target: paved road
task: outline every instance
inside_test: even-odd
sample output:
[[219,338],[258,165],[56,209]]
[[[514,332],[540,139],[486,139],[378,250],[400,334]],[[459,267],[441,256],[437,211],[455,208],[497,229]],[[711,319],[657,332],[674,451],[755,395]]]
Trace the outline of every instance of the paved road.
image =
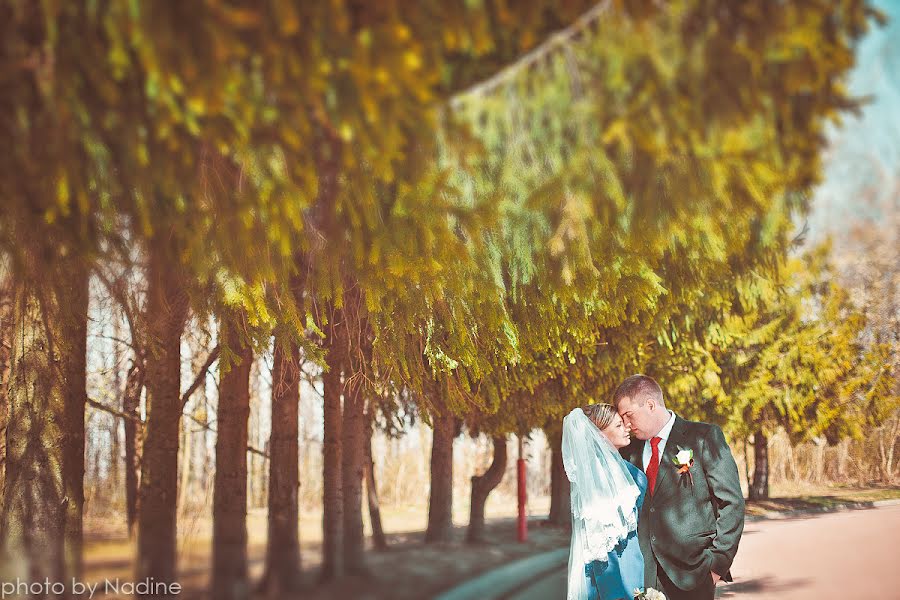
[[[748,523],[733,570],[735,582],[718,588],[717,598],[733,598],[741,600],[759,600],[777,598],[781,600],[851,600],[859,598],[900,598],[900,504],[865,510],[857,510],[787,519]],[[565,573],[561,570],[534,582],[508,596],[508,600],[552,600],[565,598]]]

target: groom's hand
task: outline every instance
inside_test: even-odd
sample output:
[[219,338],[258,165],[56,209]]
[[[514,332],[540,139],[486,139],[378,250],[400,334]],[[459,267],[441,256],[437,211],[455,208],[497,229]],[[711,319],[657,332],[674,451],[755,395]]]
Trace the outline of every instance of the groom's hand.
[[715,587],[721,579],[721,576],[714,572],[711,572],[712,579],[714,584]]

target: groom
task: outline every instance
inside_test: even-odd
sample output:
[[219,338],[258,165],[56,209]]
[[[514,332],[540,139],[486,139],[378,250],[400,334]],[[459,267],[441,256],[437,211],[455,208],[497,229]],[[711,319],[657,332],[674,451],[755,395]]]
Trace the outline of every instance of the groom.
[[663,591],[669,600],[705,600],[714,598],[716,585],[720,579],[731,581],[730,570],[744,526],[744,503],[737,467],[720,427],[706,423],[686,421],[666,409],[661,388],[653,378],[643,375],[633,375],[622,382],[614,394],[614,404],[634,438],[629,446],[622,449],[623,456],[648,475],[648,493],[639,517],[638,537],[645,562],[645,586]]

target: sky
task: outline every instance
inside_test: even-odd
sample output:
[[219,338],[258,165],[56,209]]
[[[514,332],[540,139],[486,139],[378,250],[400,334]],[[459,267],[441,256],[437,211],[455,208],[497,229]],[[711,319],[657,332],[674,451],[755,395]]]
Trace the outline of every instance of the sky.
[[[877,0],[872,4],[888,16],[889,22],[883,27],[874,25],[857,49],[857,62],[848,80],[850,92],[856,96],[872,96],[871,101],[864,106],[860,117],[845,115],[841,127],[831,127],[828,134],[829,146],[824,158],[824,180],[814,193],[812,211],[808,220],[809,231],[808,240],[813,243],[831,235],[837,241],[854,225],[862,221],[883,219],[885,211],[900,211],[900,104],[900,0]],[[861,194],[867,188],[874,189],[879,199],[874,207],[861,200]]]

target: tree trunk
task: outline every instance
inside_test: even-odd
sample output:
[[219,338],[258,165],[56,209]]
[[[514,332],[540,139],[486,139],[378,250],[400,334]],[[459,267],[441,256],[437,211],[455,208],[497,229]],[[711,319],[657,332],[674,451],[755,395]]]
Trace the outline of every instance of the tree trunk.
[[485,506],[488,496],[501,482],[506,469],[507,459],[507,446],[505,436],[493,436],[493,457],[492,462],[486,472],[479,476],[472,476],[472,483],[470,517],[467,535],[467,543],[479,543],[484,541],[485,519]]
[[[102,480],[101,476],[102,446],[99,444],[95,444],[90,455],[86,455],[86,468],[85,479],[90,482],[91,488],[91,498],[99,504],[101,497],[101,490],[106,491],[108,482]],[[101,419],[105,415],[96,415]]]
[[67,323],[59,345],[63,353],[60,362],[64,380],[64,411],[62,442],[64,455],[62,459],[65,495],[67,510],[65,533],[65,560],[67,574],[80,579],[83,571],[83,521],[84,487],[85,426],[87,356],[87,325],[89,302],[89,275],[86,267],[73,268],[66,276],[62,296],[59,300],[61,309],[67,313],[63,318]]
[[14,327],[13,308],[13,292],[11,279],[0,281],[0,513],[2,513],[4,480],[5,479],[6,441],[6,429],[8,418],[8,386],[10,370]]
[[886,482],[889,484],[893,483],[894,475],[894,467],[895,449],[897,442],[898,434],[900,434],[900,413],[896,413],[892,424],[889,444],[890,444],[887,455],[886,474]]
[[798,464],[793,445],[788,438],[784,445],[785,452],[787,460],[786,463],[790,470],[791,480],[796,481],[800,479]]
[[754,468],[753,479],[749,489],[749,500],[761,500],[769,498],[769,472],[768,439],[761,431],[754,434]]
[[879,460],[878,468],[879,478],[881,482],[885,482],[886,456],[885,440],[886,432],[883,426],[880,430],[876,429],[875,434],[877,441]]
[[247,527],[246,523],[248,491],[247,451],[248,445],[248,423],[250,408],[249,378],[254,355],[241,330],[242,324],[238,322],[222,322],[221,330],[227,346],[235,355],[232,364],[225,366],[220,362],[220,387],[217,417],[216,466],[214,481],[213,526],[212,597],[218,600],[246,600],[250,595],[247,574]]
[[345,571],[344,560],[342,449],[341,366],[343,362],[341,343],[335,339],[333,323],[326,341],[327,347],[326,358],[328,369],[323,375],[324,415],[323,464],[323,547],[322,580],[328,580],[343,576]]
[[178,514],[184,517],[186,513],[188,500],[191,492],[190,488],[190,484],[192,465],[192,440],[193,436],[190,425],[187,425],[183,419],[180,425],[180,454],[179,465],[180,469],[179,478],[177,508]]
[[[109,427],[108,432],[110,436],[109,460],[109,472],[110,478],[109,489],[110,497],[117,506],[122,488],[121,475],[121,437],[119,432],[120,418],[111,414],[108,418]],[[118,395],[122,389],[122,374],[123,354],[121,344],[117,342],[114,344],[113,369],[113,389]],[[118,339],[122,338],[121,320],[118,314],[114,314],[113,321],[113,336]],[[114,407],[121,411],[122,394],[118,398],[118,405]]]
[[878,464],[879,478],[882,483],[890,484],[893,479],[894,448],[897,442],[898,428],[900,425],[900,415],[888,421],[886,421],[877,429],[876,434],[878,439],[879,455],[879,466]]
[[119,430],[119,417],[111,417],[108,432],[110,436],[109,469],[109,474],[110,486],[109,493],[111,498],[117,505],[119,500],[122,487],[121,482],[121,440]]
[[[180,343],[188,312],[187,297],[172,260],[164,247],[165,240],[151,240],[149,249],[147,276],[147,309],[144,321],[148,329],[145,369],[147,415],[141,469],[136,574],[139,581],[151,578],[168,591],[176,579],[177,487],[179,432],[179,425],[182,409],[180,396],[181,374]],[[160,594],[147,594],[142,597],[170,597]]]
[[431,486],[429,500],[428,523],[425,535],[425,543],[446,542],[451,541],[452,535],[453,454],[453,443],[456,433],[456,423],[454,417],[445,410],[433,416],[433,438],[430,467],[431,477]]
[[[209,367],[205,364],[210,355],[206,354],[205,349],[209,342],[189,345],[191,370],[195,377],[196,386],[187,397],[182,393],[181,443],[179,465],[180,466],[177,507],[178,513],[183,518],[191,509],[191,502],[196,496],[195,482],[199,481],[197,453],[205,441],[203,430],[194,432],[192,423],[210,422],[205,406],[205,383]],[[189,421],[183,418],[190,414]],[[192,406],[191,411],[187,410],[188,405]],[[192,390],[193,384],[187,389]]]
[[[255,453],[251,456],[255,458],[251,480],[255,482],[255,497],[251,505],[255,508],[261,508],[267,506],[268,491],[267,462],[265,457]],[[267,448],[267,441],[263,441],[262,426],[262,419],[257,410],[255,421],[253,445],[258,448]],[[258,376],[251,397],[257,407],[261,402],[260,388],[258,384],[259,378]]]
[[123,399],[123,412],[133,418],[124,420],[125,446],[126,515],[129,538],[133,538],[136,533],[137,519],[139,507],[139,492],[143,430],[140,420],[140,400],[143,388],[143,367],[137,359],[129,370],[126,381]]
[[269,473],[268,516],[268,531],[265,569],[261,588],[269,597],[278,598],[296,593],[300,589],[301,579],[298,528],[299,515],[298,506],[298,457],[299,453],[298,434],[299,399],[299,353],[297,345],[276,337],[272,381],[272,396]]
[[751,479],[750,470],[750,461],[748,445],[748,436],[744,434],[743,439],[743,447],[744,477],[749,489]]
[[564,469],[561,446],[562,437],[561,430],[557,433],[548,433],[548,439],[551,445],[551,501],[548,521],[554,525],[566,527],[571,526],[571,516],[570,483]]
[[[88,273],[81,264],[68,263],[39,285],[23,284],[16,286],[13,311],[14,329],[7,400],[8,405],[6,474],[3,491],[3,508],[0,524],[2,547],[0,552],[0,579],[9,580],[64,582],[82,576],[82,513],[84,498],[84,414],[86,399],[86,342],[88,299]],[[50,592],[45,598],[65,598],[68,594]]]
[[[259,508],[265,506],[267,495],[265,469],[265,458],[256,452],[248,454],[249,469],[248,474],[248,506],[252,508]],[[252,410],[249,417],[248,444],[255,448],[265,447],[261,433],[262,421],[258,410]],[[251,384],[250,388],[251,402],[257,406],[260,402],[259,386],[260,376],[259,369],[254,366],[251,373]]]
[[837,471],[838,477],[841,482],[844,482],[847,475],[847,465],[850,459],[851,445],[851,438],[843,438],[838,445],[838,458]]
[[375,465],[372,450],[372,440],[373,430],[372,423],[369,422],[366,429],[365,462],[366,494],[370,520],[372,529],[372,535],[374,547],[378,550],[384,550],[388,547],[382,524],[380,512],[380,506],[375,475]]
[[364,418],[365,402],[359,377],[355,377],[350,373],[345,373],[346,380],[343,419],[342,459],[344,522],[344,563],[348,572],[357,574],[365,572],[364,548],[365,542],[362,514],[362,489],[364,474],[365,444],[365,423]]
[[813,479],[816,483],[820,483],[824,480],[826,464],[826,452],[827,442],[823,439],[815,442],[815,450],[813,470]]

